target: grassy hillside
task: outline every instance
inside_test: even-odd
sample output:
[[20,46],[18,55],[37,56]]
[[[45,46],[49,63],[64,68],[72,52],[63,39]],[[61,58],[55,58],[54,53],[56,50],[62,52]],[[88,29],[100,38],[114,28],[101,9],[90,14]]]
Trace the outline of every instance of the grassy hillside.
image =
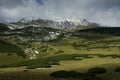
[[21,56],[25,57],[24,51],[19,47],[13,44],[0,40],[0,53],[5,53],[9,55],[10,54],[15,53],[19,56]]

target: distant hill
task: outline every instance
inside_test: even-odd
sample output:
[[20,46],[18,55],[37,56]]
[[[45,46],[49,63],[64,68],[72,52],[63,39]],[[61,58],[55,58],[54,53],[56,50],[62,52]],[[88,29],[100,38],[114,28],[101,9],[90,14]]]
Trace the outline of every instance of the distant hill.
[[116,36],[120,36],[120,27],[97,27],[99,28],[94,28],[82,30],[79,30],[79,32],[92,33],[104,35],[109,35],[113,36],[111,35]]

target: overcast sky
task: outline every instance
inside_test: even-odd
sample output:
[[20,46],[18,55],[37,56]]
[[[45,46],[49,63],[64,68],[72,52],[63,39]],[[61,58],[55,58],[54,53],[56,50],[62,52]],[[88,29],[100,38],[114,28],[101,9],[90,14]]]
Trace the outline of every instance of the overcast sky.
[[18,20],[22,18],[31,19],[32,17],[35,18],[52,19],[57,19],[55,20],[62,19],[86,19],[93,22],[96,22],[102,25],[115,26],[120,26],[120,0],[0,0],[0,22],[11,21],[13,21]]

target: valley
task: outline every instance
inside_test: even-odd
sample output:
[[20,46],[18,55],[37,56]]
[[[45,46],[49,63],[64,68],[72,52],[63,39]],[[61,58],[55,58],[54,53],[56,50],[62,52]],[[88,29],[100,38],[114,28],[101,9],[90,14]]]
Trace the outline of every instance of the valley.
[[[65,29],[58,26],[62,25],[56,26],[60,28],[50,27],[46,27],[46,23],[49,25],[54,23],[50,21],[36,20],[38,21],[34,21],[27,23],[19,23],[17,27],[13,29],[14,26],[12,24],[12,28],[7,24],[8,25],[2,24],[0,24],[0,30],[2,30],[0,33],[0,80],[54,80],[60,80],[65,78],[63,77],[57,78],[50,75],[54,72],[63,70],[68,71],[73,71],[80,72],[86,76],[73,79],[72,79],[68,77],[64,79],[67,80],[118,80],[120,79],[119,75],[120,71],[116,71],[117,68],[120,68],[120,28],[118,27],[106,27],[95,25],[94,26],[90,24],[88,25],[77,25],[77,27],[74,26],[73,28]],[[108,71],[107,72],[102,74],[94,74],[94,76],[91,76],[91,73],[87,73],[88,70],[92,68],[97,68],[95,67],[104,68]],[[61,22],[63,26],[73,26],[73,24],[71,25],[68,21],[67,23]],[[59,23],[58,22],[55,22],[55,26]],[[90,77],[89,79],[87,78]]]

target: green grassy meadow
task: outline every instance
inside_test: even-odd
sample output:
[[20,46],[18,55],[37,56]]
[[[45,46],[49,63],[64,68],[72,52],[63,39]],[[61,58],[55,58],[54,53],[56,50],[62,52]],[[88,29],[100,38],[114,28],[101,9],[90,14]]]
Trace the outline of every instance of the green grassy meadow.
[[[103,36],[103,34],[99,36],[97,34],[97,38],[94,38],[95,36],[92,35],[92,38],[89,34],[86,38],[80,37],[76,38],[75,35],[71,37],[65,38],[67,37],[63,37],[58,40],[45,42],[35,41],[20,41],[19,39],[17,40],[16,38],[14,39],[8,36],[0,36],[0,80],[54,80],[54,78],[50,76],[50,74],[56,71],[64,70],[69,71],[74,71],[84,73],[86,73],[89,69],[97,67],[101,67],[106,69],[108,73],[98,74],[95,76],[102,78],[99,80],[120,80],[120,75],[119,77],[120,72],[116,72],[115,69],[120,67],[120,38],[117,34],[109,36],[106,32],[106,35]],[[84,79],[78,78],[80,79],[62,79],[55,79],[57,80],[90,80],[88,79]],[[48,32],[46,31],[45,31],[46,33]],[[83,35],[86,36],[86,35],[87,34]],[[93,79],[96,80],[98,79]]]

